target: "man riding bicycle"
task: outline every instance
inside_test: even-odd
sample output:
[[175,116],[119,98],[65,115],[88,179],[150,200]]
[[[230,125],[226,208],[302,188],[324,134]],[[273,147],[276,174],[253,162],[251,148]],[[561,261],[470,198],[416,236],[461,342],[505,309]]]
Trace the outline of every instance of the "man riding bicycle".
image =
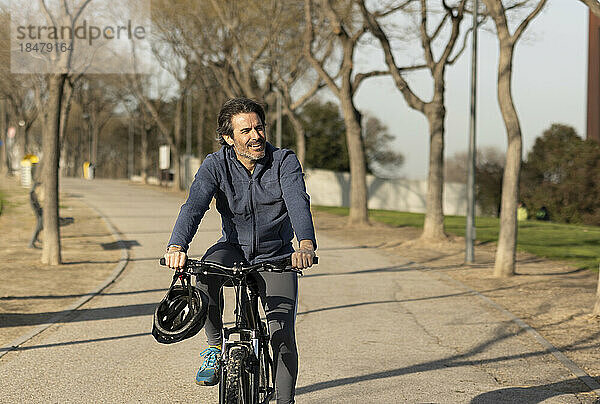
[[[217,120],[217,136],[223,147],[218,151],[207,156],[200,167],[190,188],[188,199],[182,206],[171,236],[165,256],[166,265],[172,268],[181,268],[185,264],[188,247],[213,197],[222,220],[222,237],[215,245],[208,249],[202,259],[228,266],[238,263],[252,264],[291,256],[293,266],[301,270],[312,266],[315,255],[316,241],[309,200],[300,164],[293,151],[276,148],[266,141],[265,112],[261,105],[247,98],[236,98],[227,101],[222,107]],[[274,359],[277,403],[293,403],[298,367],[298,357],[295,336],[295,322],[298,286],[297,275],[292,272],[280,273],[260,272],[255,278],[267,319]],[[219,370],[218,365],[222,347],[223,280],[204,277],[198,279],[196,286],[209,296],[208,315],[205,325],[209,348],[200,353],[205,359],[196,376],[196,383],[203,385],[214,385],[218,383]],[[292,245],[294,232],[300,247],[295,251]]]

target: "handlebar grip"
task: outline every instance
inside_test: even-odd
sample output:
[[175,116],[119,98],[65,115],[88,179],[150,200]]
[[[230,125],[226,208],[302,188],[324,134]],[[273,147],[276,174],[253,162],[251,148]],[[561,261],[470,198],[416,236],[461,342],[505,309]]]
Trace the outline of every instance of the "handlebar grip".
[[[161,258],[160,258],[159,262],[161,266],[166,266],[166,261],[164,257],[163,257]],[[313,264],[318,264],[319,260],[319,259],[316,255],[313,259]]]

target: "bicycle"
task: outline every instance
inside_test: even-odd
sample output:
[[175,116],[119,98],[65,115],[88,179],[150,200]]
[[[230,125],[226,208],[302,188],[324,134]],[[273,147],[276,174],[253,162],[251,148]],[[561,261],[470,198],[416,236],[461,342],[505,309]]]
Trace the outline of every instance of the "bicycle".
[[[236,298],[235,314],[236,318],[234,327],[223,327],[223,348],[220,360],[219,399],[219,404],[267,404],[274,394],[275,375],[273,369],[273,362],[269,344],[270,338],[265,322],[260,319],[258,304],[258,293],[257,286],[248,279],[249,275],[263,271],[274,272],[285,272],[289,271],[302,274],[302,271],[291,267],[291,258],[245,266],[237,263],[233,268],[210,262],[188,259],[183,269],[177,271],[176,274],[189,277],[193,275],[216,276],[223,276],[228,278],[226,285],[234,287]],[[318,257],[314,257],[313,263],[318,264]],[[164,257],[160,259],[161,265],[165,265]]]

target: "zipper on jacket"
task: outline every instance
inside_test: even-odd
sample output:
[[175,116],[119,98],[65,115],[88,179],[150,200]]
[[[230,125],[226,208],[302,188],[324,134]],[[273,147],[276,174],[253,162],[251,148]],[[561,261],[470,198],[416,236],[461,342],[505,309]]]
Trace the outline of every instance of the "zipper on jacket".
[[254,214],[253,191],[252,186],[253,182],[253,178],[250,178],[248,187],[249,193],[250,210],[252,226],[252,240],[251,253],[250,255],[252,260],[254,258],[257,250],[256,223],[255,214]]

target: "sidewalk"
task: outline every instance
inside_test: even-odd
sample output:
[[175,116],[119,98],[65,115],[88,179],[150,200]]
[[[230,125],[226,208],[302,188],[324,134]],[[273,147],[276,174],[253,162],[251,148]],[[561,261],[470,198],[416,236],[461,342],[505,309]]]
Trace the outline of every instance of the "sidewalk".
[[[317,226],[321,265],[306,272],[300,283],[297,335],[301,361],[297,392],[297,403],[503,402],[592,403],[596,398],[584,392],[588,389],[560,363],[494,308],[454,284],[415,264],[414,260],[371,244],[341,237],[337,229]],[[98,207],[120,230],[130,250],[131,262],[117,282],[104,294],[94,299],[72,316],[26,343],[19,351],[9,353],[0,360],[0,386],[3,402],[217,402],[216,388],[201,388],[193,385],[193,377],[200,360],[198,353],[206,346],[203,334],[170,347],[157,344],[150,335],[152,311],[169,284],[170,274],[157,265],[156,260],[163,250],[182,200],[179,196],[114,181],[86,182],[66,178],[62,183],[65,190]],[[192,255],[200,255],[219,237],[220,223],[215,211],[211,208],[192,245]],[[224,311],[231,317],[231,304]]]

